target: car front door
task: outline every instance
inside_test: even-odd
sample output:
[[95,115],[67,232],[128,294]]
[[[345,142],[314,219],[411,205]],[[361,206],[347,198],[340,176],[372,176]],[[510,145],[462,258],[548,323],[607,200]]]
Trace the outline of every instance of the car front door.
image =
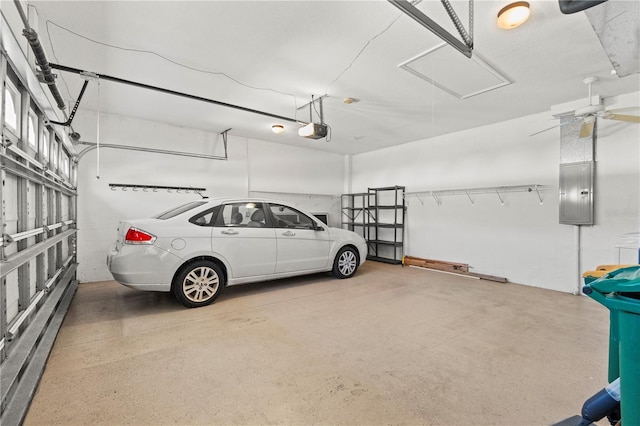
[[243,278],[269,275],[275,273],[276,263],[276,240],[275,231],[266,217],[263,204],[254,202],[235,202],[222,205],[222,210],[218,215],[213,228],[212,237],[212,250],[226,259],[231,269],[230,274],[232,278]]
[[316,225],[315,221],[308,216],[293,208],[283,205],[269,203],[269,210],[273,217],[277,244],[277,256],[276,273],[299,272],[320,269],[326,267],[329,261],[328,257],[330,248],[329,234],[326,228]]

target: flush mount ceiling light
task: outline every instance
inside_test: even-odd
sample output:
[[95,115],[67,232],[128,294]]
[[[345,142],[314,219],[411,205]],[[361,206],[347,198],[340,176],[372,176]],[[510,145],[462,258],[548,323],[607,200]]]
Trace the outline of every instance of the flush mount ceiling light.
[[284,132],[284,126],[280,124],[276,124],[271,127],[273,133],[280,134]]
[[525,1],[519,1],[510,4],[501,9],[498,13],[497,26],[503,29],[512,29],[518,27],[528,19],[530,15],[529,3]]

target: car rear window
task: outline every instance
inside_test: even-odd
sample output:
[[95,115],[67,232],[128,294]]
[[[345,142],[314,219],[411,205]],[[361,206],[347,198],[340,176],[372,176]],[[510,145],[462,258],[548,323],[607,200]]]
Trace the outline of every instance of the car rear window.
[[217,218],[219,215],[220,209],[223,207],[219,205],[212,208],[206,210],[197,214],[189,219],[189,223],[190,222],[199,226],[214,226]]
[[164,220],[169,219],[188,211],[200,206],[206,204],[206,201],[195,201],[197,202],[192,202],[169,210],[154,216],[154,218]]

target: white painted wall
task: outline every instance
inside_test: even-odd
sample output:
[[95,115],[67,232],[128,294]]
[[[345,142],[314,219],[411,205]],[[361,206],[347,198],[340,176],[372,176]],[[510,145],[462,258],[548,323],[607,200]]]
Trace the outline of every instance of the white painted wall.
[[[272,191],[276,188],[283,192],[307,194],[341,194],[345,177],[344,172],[343,155],[332,153],[250,139],[248,160],[249,168],[251,172],[249,186],[250,191]],[[318,140],[318,144],[327,143]]]
[[[473,206],[465,195],[442,197],[442,205],[438,206],[433,199],[409,197],[408,204],[405,255],[468,263],[475,272],[503,276],[514,282],[567,292],[575,292],[580,282],[578,268],[582,271],[592,269],[599,264],[617,263],[616,241],[620,234],[639,231],[640,184],[639,125],[600,120],[597,145],[596,200],[596,226],[581,228],[581,267],[577,265],[578,248],[575,243],[576,227],[558,224],[559,129],[555,129],[532,137],[528,136],[553,124],[546,113],[517,119],[355,156],[352,160],[352,192],[366,191],[368,187],[403,185],[410,191],[471,188],[528,184],[552,185],[552,190],[543,193],[544,202],[541,206],[535,193],[516,193],[504,195],[505,205],[501,205],[496,194],[475,195]],[[638,94],[634,93],[611,100],[611,108],[638,105]]]
[[[640,125],[609,120],[599,120],[597,125],[596,160],[596,187],[597,195],[595,207],[596,226],[582,228],[582,262],[586,267],[596,263],[618,263],[618,250],[614,248],[617,239],[621,234],[640,231]],[[607,102],[607,109],[623,108],[640,105],[640,91],[612,99]],[[640,263],[638,251],[621,250],[621,263]]]
[[[329,226],[340,227],[341,216],[340,207],[340,194],[344,192],[343,187],[345,179],[344,155],[278,144],[257,140],[249,140],[249,150],[248,167],[250,171],[249,194],[253,196],[290,202],[299,207],[313,213],[328,213]],[[321,140],[317,143],[326,143]]]
[[[580,228],[580,268],[577,263],[576,227],[558,224],[559,129],[552,130],[530,138],[530,134],[554,124],[545,113],[350,157],[229,135],[229,161],[218,161],[109,149],[100,150],[100,179],[96,179],[98,154],[95,150],[82,157],[79,167],[79,279],[84,282],[111,279],[105,265],[106,252],[114,239],[117,222],[124,217],[148,216],[174,205],[194,199],[198,195],[161,192],[156,193],[110,190],[107,183],[191,186],[207,187],[207,195],[250,195],[294,201],[307,210],[337,210],[338,196],[348,188],[353,192],[365,191],[369,187],[404,185],[411,191],[531,184],[550,185],[551,189],[542,194],[544,202],[541,206],[535,193],[512,193],[503,195],[504,207],[495,194],[475,195],[473,206],[466,196],[444,196],[440,207],[430,198],[409,197],[405,254],[416,256],[469,263],[475,272],[503,276],[513,282],[573,293],[578,289],[580,272],[591,269],[599,264],[618,263],[616,240],[623,233],[640,231],[640,125],[599,120],[596,159],[596,226]],[[222,138],[214,133],[116,116],[102,115],[100,123],[100,142],[223,155]],[[95,115],[83,113],[76,118],[75,126],[86,141],[96,141]],[[635,93],[609,100],[610,108],[638,105],[639,95]],[[623,252],[623,261],[629,261],[629,252]]]
[[[79,164],[78,195],[78,279],[84,282],[112,279],[105,265],[107,251],[115,239],[118,221],[123,218],[147,217],[177,205],[199,198],[198,194],[172,193],[162,190],[155,192],[111,190],[108,183],[149,185],[205,187],[207,196],[248,196],[250,181],[252,191],[267,191],[277,193],[341,194],[344,176],[343,156],[237,137],[230,134],[228,140],[229,161],[221,161],[106,148],[100,149],[98,163],[98,150],[93,150],[82,156]],[[222,136],[215,133],[124,117],[102,114],[100,120],[100,143],[218,155],[224,155]],[[74,122],[74,127],[82,136],[81,140],[95,142],[97,138],[96,114],[79,113]]]

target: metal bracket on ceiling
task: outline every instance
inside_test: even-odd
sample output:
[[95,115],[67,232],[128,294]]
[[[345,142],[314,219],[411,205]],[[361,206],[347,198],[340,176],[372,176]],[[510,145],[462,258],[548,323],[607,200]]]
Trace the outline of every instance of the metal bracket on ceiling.
[[297,108],[298,112],[299,111],[311,105],[315,102],[320,101],[324,98],[328,96],[328,94],[325,94],[318,97],[316,97],[313,95],[312,94],[312,99],[311,101],[304,104]]
[[64,122],[53,121],[51,119],[48,123],[60,125],[67,127],[70,126],[73,120],[78,108],[84,94],[87,86],[89,82],[89,79],[85,79],[82,87],[78,97],[67,120]]
[[325,94],[316,98],[312,94],[312,100],[297,108],[298,111],[303,109],[308,106],[310,115],[309,122],[313,122],[313,108],[316,101],[319,105],[319,110],[318,115],[320,119],[321,124],[324,124],[323,109],[323,99],[329,95]]
[[410,2],[406,0],[388,0],[388,1],[414,20],[419,23],[453,47],[469,58],[472,56],[473,44],[473,0],[469,0],[469,31],[468,34],[452,7],[448,0],[441,0],[443,5],[464,42],[459,40],[417,8]]
[[231,128],[229,128],[222,132],[221,133],[221,134],[223,138],[223,141],[225,153],[224,159],[228,158],[227,145],[228,132],[233,129]]
[[94,80],[98,80],[99,78],[99,77],[96,73],[88,71],[83,71],[79,73],[84,79],[88,81],[89,80],[93,81]]

